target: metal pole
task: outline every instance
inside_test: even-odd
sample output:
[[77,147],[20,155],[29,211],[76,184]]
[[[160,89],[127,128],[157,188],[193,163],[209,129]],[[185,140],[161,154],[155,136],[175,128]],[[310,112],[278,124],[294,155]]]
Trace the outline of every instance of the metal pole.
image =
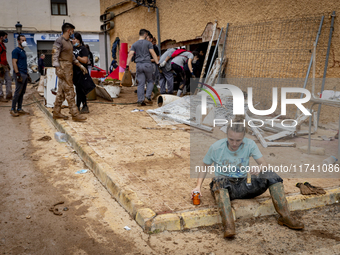
[[[313,60],[313,54],[312,54],[308,68],[304,84],[303,88],[306,88],[307,83],[310,72],[312,66]],[[323,23],[324,19],[324,16],[322,16],[320,23],[319,29],[317,34],[315,42],[317,46],[318,43],[319,37],[320,36]],[[303,96],[303,95],[301,92],[300,98],[304,97]]]
[[[213,28],[213,32],[210,40],[208,46],[204,61],[200,77],[199,81],[198,88],[202,88],[201,83],[203,80],[203,75],[204,77],[207,62],[210,52],[210,50],[213,39],[214,38],[217,25],[217,21],[216,19]],[[199,89],[196,89],[194,95],[197,95]]]
[[222,65],[224,57],[226,42],[228,31],[229,23],[228,23],[226,28],[226,32],[224,40],[222,52],[221,59],[221,63],[218,75],[218,83],[220,82],[220,78],[221,74]]
[[310,154],[311,146],[311,131],[312,119],[313,113],[312,113],[312,109],[313,105],[310,109],[310,111],[312,115],[309,117],[309,126],[308,141],[308,154]]
[[[314,42],[313,47],[312,61],[313,65],[312,76],[312,94],[314,95],[315,76],[316,58],[316,42]],[[311,114],[309,118],[309,128],[308,145],[308,154],[310,154],[311,144],[311,130],[312,120],[313,112],[312,114],[313,103],[310,109],[310,112]]]
[[[340,139],[338,136],[338,155],[337,160],[338,158],[338,164],[340,164]],[[338,133],[340,129],[340,113],[339,115],[339,126]]]
[[[206,81],[210,72],[212,65],[214,61],[213,61],[218,48],[218,46],[223,30],[223,29],[222,27],[217,41],[216,44],[211,60],[209,66],[207,74],[204,80],[204,83],[206,83]],[[222,61],[221,64],[222,66]],[[212,85],[211,83],[210,85]]]
[[105,59],[106,73],[108,76],[108,63],[107,48],[107,31],[104,32],[105,47]]
[[[321,92],[322,93],[324,89],[325,82],[327,70],[329,57],[331,43],[332,35],[334,28],[334,19],[336,15],[335,16],[335,11],[333,11],[332,16],[330,31],[328,45],[326,57],[324,72],[323,76]],[[319,104],[318,110],[317,123],[317,127],[319,123],[319,119],[321,110],[321,104]]]
[[160,33],[160,29],[159,14],[159,10],[157,6],[156,8],[157,24],[157,29],[158,41],[158,45],[160,56],[161,54],[161,44]]
[[[311,57],[307,72],[304,83],[303,87],[304,89],[306,88],[308,79],[312,65],[313,61],[313,55],[312,53]],[[322,16],[319,27],[317,35],[315,41],[316,46],[318,43],[319,37],[321,33],[323,23],[324,19],[324,16]],[[295,117],[295,120],[298,116],[298,113],[301,111],[298,109],[297,109]],[[301,99],[303,97],[303,93],[301,93],[300,96]]]

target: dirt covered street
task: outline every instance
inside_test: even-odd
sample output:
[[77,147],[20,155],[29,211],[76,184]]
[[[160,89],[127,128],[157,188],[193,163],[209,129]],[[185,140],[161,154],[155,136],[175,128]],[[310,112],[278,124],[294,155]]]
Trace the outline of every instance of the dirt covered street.
[[[41,112],[32,110],[36,105],[25,108],[31,112],[31,116],[11,117],[7,108],[0,107],[1,152],[0,157],[0,254],[196,254],[340,254],[340,222],[340,208],[339,204],[311,210],[294,212],[297,217],[302,219],[306,226],[304,231],[294,231],[278,225],[276,221],[278,216],[263,217],[249,220],[240,220],[236,222],[237,236],[232,240],[222,239],[222,225],[178,232],[164,232],[150,235],[145,233],[128,214],[109,194],[90,171],[84,174],[75,174],[78,170],[89,169],[67,143],[58,143],[53,136],[56,130]],[[65,202],[56,206],[57,210],[48,210],[57,202]],[[132,230],[124,230],[125,225]]]

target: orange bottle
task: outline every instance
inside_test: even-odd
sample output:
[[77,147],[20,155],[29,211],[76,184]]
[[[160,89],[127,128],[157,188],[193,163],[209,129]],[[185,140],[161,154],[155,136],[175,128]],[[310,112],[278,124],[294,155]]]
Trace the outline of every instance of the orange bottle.
[[193,198],[193,204],[196,205],[200,205],[200,193],[198,191],[194,191]]

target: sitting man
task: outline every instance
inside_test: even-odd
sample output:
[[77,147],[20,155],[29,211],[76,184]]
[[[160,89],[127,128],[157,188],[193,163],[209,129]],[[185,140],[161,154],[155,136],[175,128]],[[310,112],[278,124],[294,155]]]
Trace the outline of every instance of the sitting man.
[[[211,192],[217,203],[222,219],[222,223],[224,227],[224,238],[232,237],[236,234],[230,199],[248,199],[253,198],[262,194],[269,188],[274,206],[279,215],[278,223],[292,229],[303,229],[304,225],[291,216],[288,206],[283,185],[283,180],[274,172],[269,172],[267,168],[267,164],[265,160],[254,141],[245,137],[246,129],[243,124],[236,124],[227,127],[227,139],[222,139],[214,143],[209,149],[203,160],[204,166],[207,167],[214,163],[215,169],[215,176],[210,184]],[[251,184],[247,186],[247,173],[246,168],[249,168],[249,157],[253,157],[259,166],[254,166],[250,168],[251,178]],[[197,186],[192,191],[192,197],[195,190],[201,193],[201,187],[207,172],[200,172],[197,182]]]

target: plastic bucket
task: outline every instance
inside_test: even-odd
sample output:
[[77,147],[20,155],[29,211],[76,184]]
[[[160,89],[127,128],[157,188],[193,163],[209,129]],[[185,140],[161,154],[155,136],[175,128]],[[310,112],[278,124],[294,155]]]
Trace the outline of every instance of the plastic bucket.
[[118,98],[119,95],[121,90],[121,87],[116,85],[105,85],[107,86],[103,86],[106,91],[108,92],[112,99],[113,98]]

